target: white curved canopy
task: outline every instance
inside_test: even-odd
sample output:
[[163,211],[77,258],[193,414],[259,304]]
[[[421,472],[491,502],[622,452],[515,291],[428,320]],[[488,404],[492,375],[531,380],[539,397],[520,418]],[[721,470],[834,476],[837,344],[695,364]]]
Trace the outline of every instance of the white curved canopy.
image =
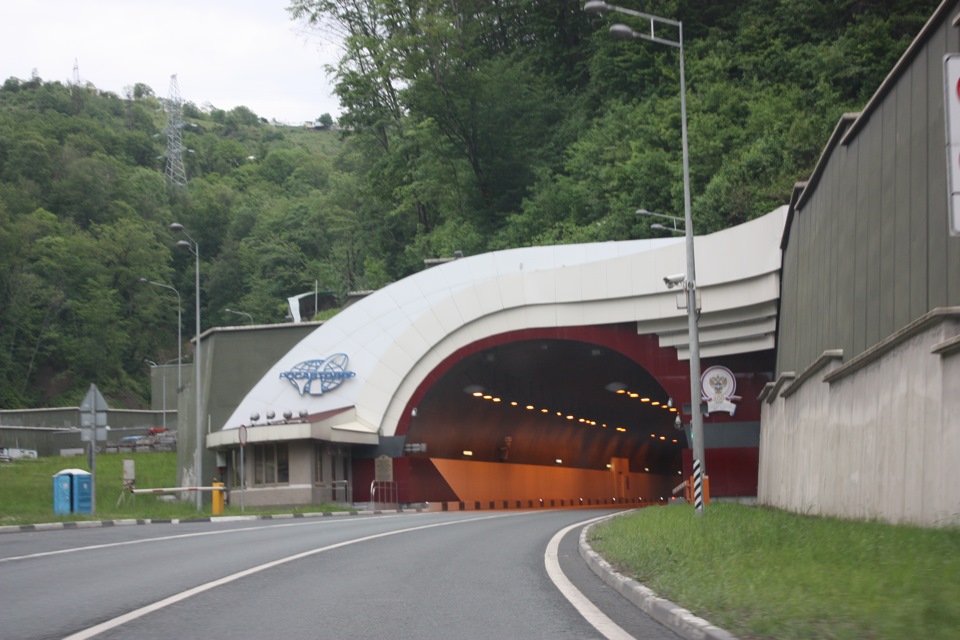
[[[222,428],[231,429],[250,423],[250,415],[305,411],[311,415],[355,407],[354,429],[392,436],[401,413],[423,378],[455,350],[489,336],[522,329],[637,322],[639,334],[658,333],[661,346],[677,349],[678,357],[687,358],[686,311],[677,305],[677,291],[665,288],[663,276],[685,272],[685,245],[682,237],[526,248],[494,252],[452,261],[405,278],[358,301],[323,324],[282,357],[245,397]],[[705,357],[773,348],[779,291],[780,243],[787,210],[783,208],[739,226],[695,239],[697,283],[701,299],[701,346]]]

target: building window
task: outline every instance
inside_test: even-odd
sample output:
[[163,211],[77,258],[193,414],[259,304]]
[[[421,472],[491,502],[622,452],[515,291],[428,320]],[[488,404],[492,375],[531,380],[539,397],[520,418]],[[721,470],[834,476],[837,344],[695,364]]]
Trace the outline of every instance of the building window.
[[289,470],[288,447],[287,443],[272,443],[253,446],[254,470],[254,485],[262,485],[285,484],[289,482]]

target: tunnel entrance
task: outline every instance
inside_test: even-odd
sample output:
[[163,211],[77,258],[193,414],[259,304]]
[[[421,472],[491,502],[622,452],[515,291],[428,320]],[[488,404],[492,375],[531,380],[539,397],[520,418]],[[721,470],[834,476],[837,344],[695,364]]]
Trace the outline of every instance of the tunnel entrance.
[[395,461],[402,492],[414,500],[438,501],[463,500],[465,490],[482,500],[515,491],[519,481],[528,493],[534,485],[544,494],[557,483],[567,483],[566,492],[571,494],[582,484],[601,486],[607,495],[664,496],[679,480],[687,438],[675,425],[684,388],[689,389],[687,364],[678,360],[674,350],[660,348],[655,336],[638,335],[633,324],[526,330],[488,337],[454,353],[422,382],[396,431],[403,438],[404,454]]
[[480,350],[455,364],[423,397],[409,428],[406,441],[427,445],[421,455],[438,458],[596,469],[606,469],[613,457],[629,459],[630,471],[677,475],[685,445],[682,432],[674,428],[675,413],[668,394],[648,370],[606,346],[566,339],[544,338],[512,342]]

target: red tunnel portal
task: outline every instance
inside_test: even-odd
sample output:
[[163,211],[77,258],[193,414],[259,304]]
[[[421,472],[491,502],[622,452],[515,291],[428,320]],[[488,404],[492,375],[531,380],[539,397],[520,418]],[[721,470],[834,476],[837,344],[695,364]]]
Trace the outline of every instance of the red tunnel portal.
[[[688,445],[684,433],[673,426],[678,414],[665,408],[669,399],[677,409],[689,403],[689,362],[678,360],[675,349],[660,348],[656,335],[637,335],[634,324],[524,330],[500,334],[470,344],[448,357],[423,380],[408,404],[396,432],[417,449],[393,461],[402,502],[439,502],[464,500],[463,489],[455,490],[452,478],[464,474],[497,478],[521,466],[531,473],[557,474],[558,467],[581,470],[588,475],[616,473],[633,477],[616,481],[626,493],[666,493],[686,475],[683,451]],[[755,398],[772,370],[772,358],[753,355],[721,358],[736,373],[740,397]],[[356,486],[360,491],[372,478],[372,461],[356,460],[354,469]],[[759,420],[759,406],[743,406],[736,420]],[[528,496],[504,496],[502,487],[482,500],[524,498]],[[756,452],[751,453],[747,480],[756,478]],[[710,418],[722,422],[726,413]],[[756,393],[742,388],[757,385]],[[718,479],[712,479],[715,494]]]

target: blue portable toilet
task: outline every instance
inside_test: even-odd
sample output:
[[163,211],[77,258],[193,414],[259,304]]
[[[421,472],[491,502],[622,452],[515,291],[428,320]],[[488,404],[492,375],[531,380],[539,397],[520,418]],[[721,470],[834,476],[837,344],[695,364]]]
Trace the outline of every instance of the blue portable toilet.
[[53,476],[54,514],[87,513],[92,513],[92,476],[90,472],[80,469],[64,469]]
[[73,478],[72,507],[74,513],[86,513],[88,514],[92,512],[92,474],[82,470],[74,470],[80,473],[74,473]]
[[53,476],[53,502],[54,514],[59,515],[70,514],[72,510],[72,475],[61,471]]

